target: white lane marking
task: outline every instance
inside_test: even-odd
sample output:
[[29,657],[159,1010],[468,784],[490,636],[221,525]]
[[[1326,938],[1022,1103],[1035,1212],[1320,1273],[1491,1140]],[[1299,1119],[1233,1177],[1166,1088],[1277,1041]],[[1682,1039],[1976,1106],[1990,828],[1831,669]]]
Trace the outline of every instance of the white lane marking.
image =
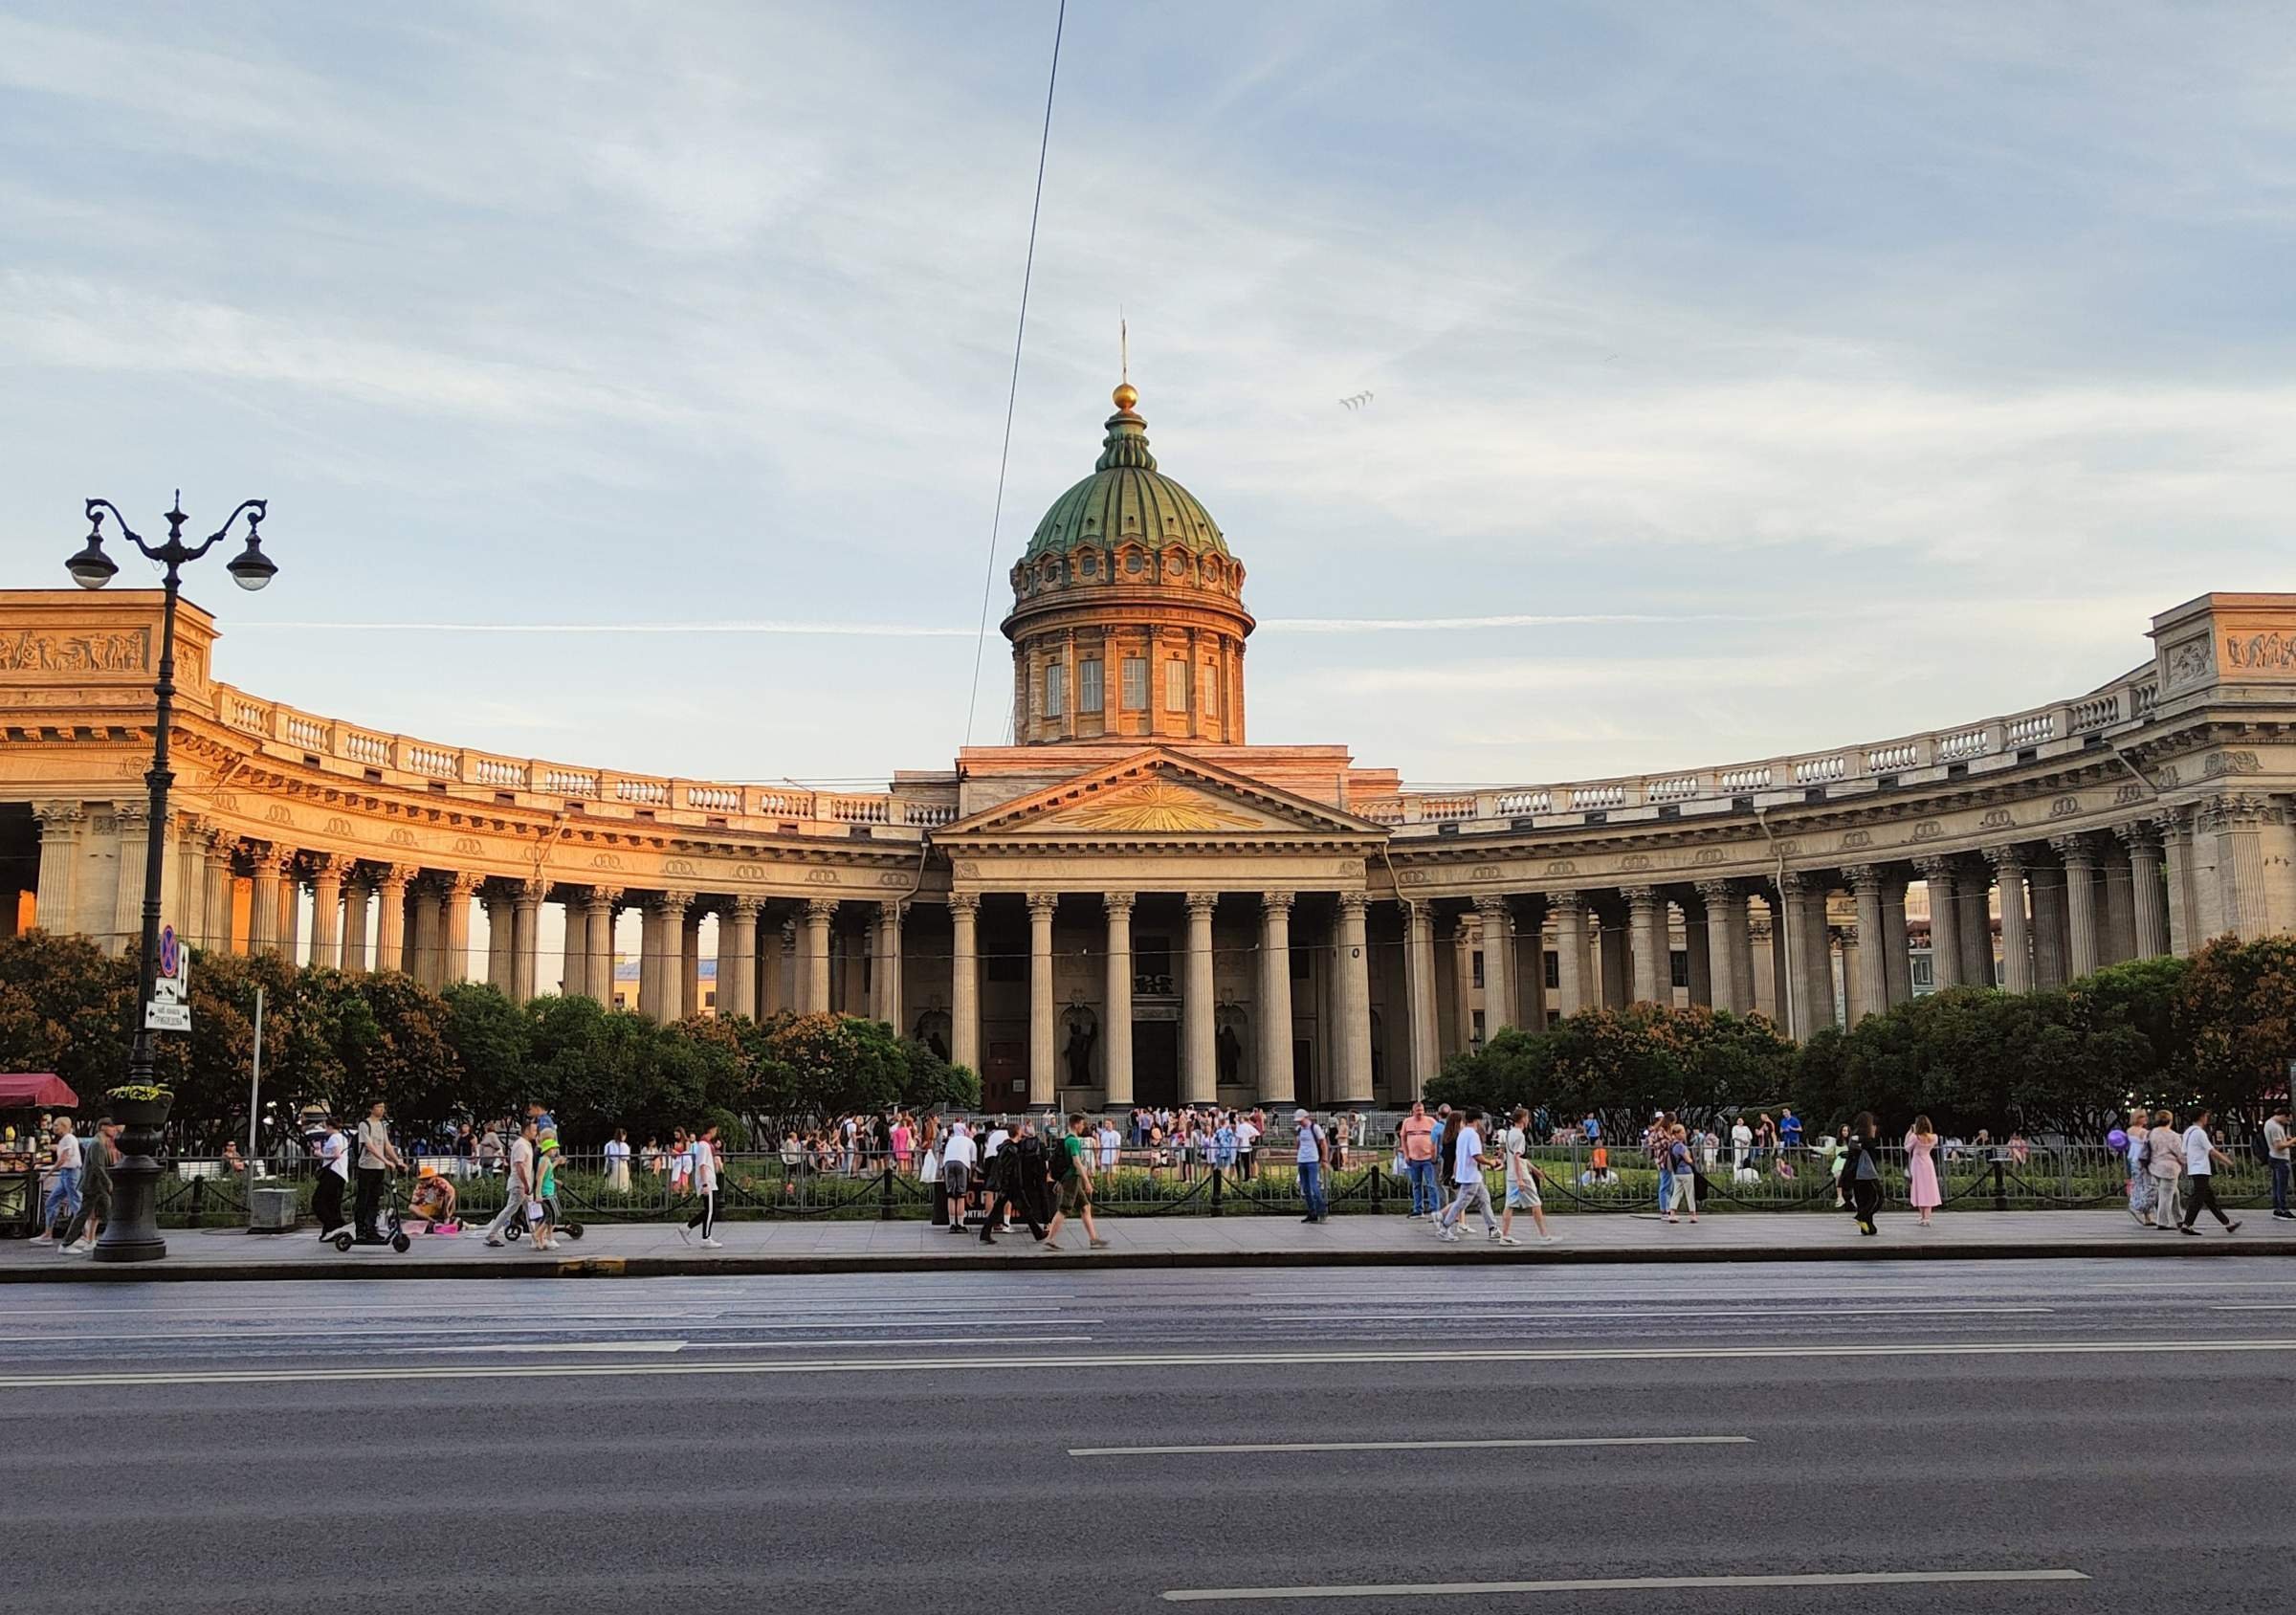
[[[1780,1307],[1765,1305],[1743,1308],[1711,1309],[1692,1304],[1685,1309],[1612,1310],[1554,1309],[1534,1311],[1513,1310],[1464,1314],[1443,1306],[1443,1319],[1468,1321],[1685,1318],[1702,1322],[1719,1318],[1753,1320],[1790,1316],[1954,1316],[2053,1314],[2056,1309],[2044,1306],[1834,1307]],[[1377,1320],[1424,1321],[1424,1312],[1405,1307],[1381,1312],[1346,1309],[1349,1321]],[[1258,1322],[1333,1322],[1335,1311],[1250,1314]]]
[[2296,1352],[2296,1338],[2144,1341],[1922,1342],[1713,1347],[1444,1350],[1301,1350],[1233,1353],[1134,1354],[987,1359],[978,1357],[718,1363],[527,1364],[502,1366],[155,1371],[0,1377],[0,1390],[241,1383],[331,1383],[351,1381],[718,1375],[779,1375],[888,1372],[1022,1372],[1029,1370],[1422,1363],[1733,1361],[1930,1357],[1952,1356],[2241,1354]]
[[1166,1590],[1159,1596],[1165,1602],[1230,1602],[1318,1599],[1424,1597],[1632,1590],[1662,1590],[2058,1582],[2086,1581],[2089,1577],[2073,1569],[1985,1570],[1625,1578],[1534,1581]]
[[1247,1453],[1275,1453],[1579,1448],[1711,1446],[1752,1444],[1754,1438],[1743,1435],[1685,1435],[1679,1436],[1530,1438],[1191,1445],[1069,1449],[1070,1455],[1077,1457]]
[[440,1355],[489,1353],[606,1354],[610,1353],[676,1354],[688,1343],[683,1340],[655,1340],[649,1341],[549,1343],[541,1342],[424,1347],[386,1348],[393,1352],[417,1352]]
[[2211,1310],[2227,1311],[2282,1311],[2296,1310],[2296,1302],[2288,1303],[2219,1303],[2212,1305]]
[[[79,1344],[93,1342],[127,1341],[147,1345],[193,1341],[262,1343],[292,1340],[329,1341],[429,1336],[433,1337],[591,1332],[563,1322],[448,1325],[432,1326],[416,1323],[371,1327],[332,1327],[322,1323],[301,1328],[221,1328],[167,1333],[134,1332],[89,1335],[67,1330],[54,1335],[0,1336],[0,1344]],[[673,1326],[691,1330],[795,1332],[805,1330],[869,1329],[874,1332],[934,1328],[1009,1328],[1042,1322],[1067,1326],[1102,1323],[1103,1318],[1061,1316],[956,1316],[931,1320],[878,1322],[864,1318],[786,1322],[702,1322],[667,1317],[649,1317],[641,1320],[646,1326]],[[623,1314],[616,1321],[629,1327],[640,1321]]]

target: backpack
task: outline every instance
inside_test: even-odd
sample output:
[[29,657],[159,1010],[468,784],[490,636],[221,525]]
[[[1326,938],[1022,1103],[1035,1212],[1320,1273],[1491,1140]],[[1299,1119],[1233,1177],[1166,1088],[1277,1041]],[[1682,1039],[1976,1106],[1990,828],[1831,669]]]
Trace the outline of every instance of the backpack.
[[1065,1141],[1049,1152],[1051,1177],[1057,1182],[1064,1182],[1074,1174],[1075,1158],[1068,1148]]
[[1010,1169],[1014,1185],[1025,1190],[1031,1190],[1047,1179],[1047,1156],[1043,1139],[1033,1134],[1007,1143],[1005,1152],[1015,1157]]

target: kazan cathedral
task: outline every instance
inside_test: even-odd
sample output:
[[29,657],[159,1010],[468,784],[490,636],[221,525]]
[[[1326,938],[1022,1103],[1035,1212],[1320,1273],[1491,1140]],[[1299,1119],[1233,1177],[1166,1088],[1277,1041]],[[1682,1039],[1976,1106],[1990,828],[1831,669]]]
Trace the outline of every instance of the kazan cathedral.
[[[1428,793],[1331,743],[1257,743],[1248,737],[1247,569],[1206,506],[1159,466],[1128,385],[1118,387],[1093,471],[1053,501],[1011,571],[1012,745],[971,747],[869,793],[666,778],[396,734],[223,682],[215,618],[184,604],[162,910],[198,946],[446,983],[482,977],[512,996],[614,993],[620,960],[635,956],[638,1008],[653,1018],[828,1009],[887,1021],[981,1073],[988,1106],[1204,1103],[1405,1104],[1448,1057],[1509,1026],[1539,1026],[1586,1007],[1653,1001],[1769,1014],[1798,1036],[1956,983],[2047,987],[2113,961],[2296,927],[2296,595],[2205,594],[2153,616],[2134,663],[2059,701],[2009,714],[1942,714],[1934,730],[1637,776]],[[81,932],[119,951],[140,924],[161,595],[0,589],[0,926]]]

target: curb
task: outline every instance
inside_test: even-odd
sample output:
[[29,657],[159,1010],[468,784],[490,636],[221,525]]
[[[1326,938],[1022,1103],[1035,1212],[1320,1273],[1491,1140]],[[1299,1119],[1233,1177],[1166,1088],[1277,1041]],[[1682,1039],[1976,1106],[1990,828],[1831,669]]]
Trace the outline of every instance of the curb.
[[344,1257],[339,1261],[106,1265],[80,1263],[0,1267],[0,1285],[384,1280],[586,1279],[1042,1271],[1471,1266],[1686,1265],[2110,1258],[2171,1260],[2296,1256],[2296,1242],[2217,1240],[2149,1248],[2124,1239],[2032,1244],[1847,1245],[1749,1250],[1744,1248],[1503,1249],[1487,1244],[1444,1250],[1391,1250],[1026,1251],[949,1258],[922,1254],[794,1256],[653,1256],[443,1261],[396,1256]]

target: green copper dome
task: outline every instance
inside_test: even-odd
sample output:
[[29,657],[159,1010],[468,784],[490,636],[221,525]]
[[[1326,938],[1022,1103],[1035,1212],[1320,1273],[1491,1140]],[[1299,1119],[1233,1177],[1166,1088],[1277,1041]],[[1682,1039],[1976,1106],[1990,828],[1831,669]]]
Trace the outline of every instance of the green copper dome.
[[1220,529],[1201,502],[1181,484],[1159,472],[1145,436],[1143,419],[1131,409],[1137,396],[1128,383],[1115,391],[1117,412],[1107,419],[1104,445],[1093,474],[1073,485],[1054,501],[1033,533],[1026,560],[1085,547],[1111,549],[1129,539],[1158,549],[1177,541],[1195,552],[1229,555]]

